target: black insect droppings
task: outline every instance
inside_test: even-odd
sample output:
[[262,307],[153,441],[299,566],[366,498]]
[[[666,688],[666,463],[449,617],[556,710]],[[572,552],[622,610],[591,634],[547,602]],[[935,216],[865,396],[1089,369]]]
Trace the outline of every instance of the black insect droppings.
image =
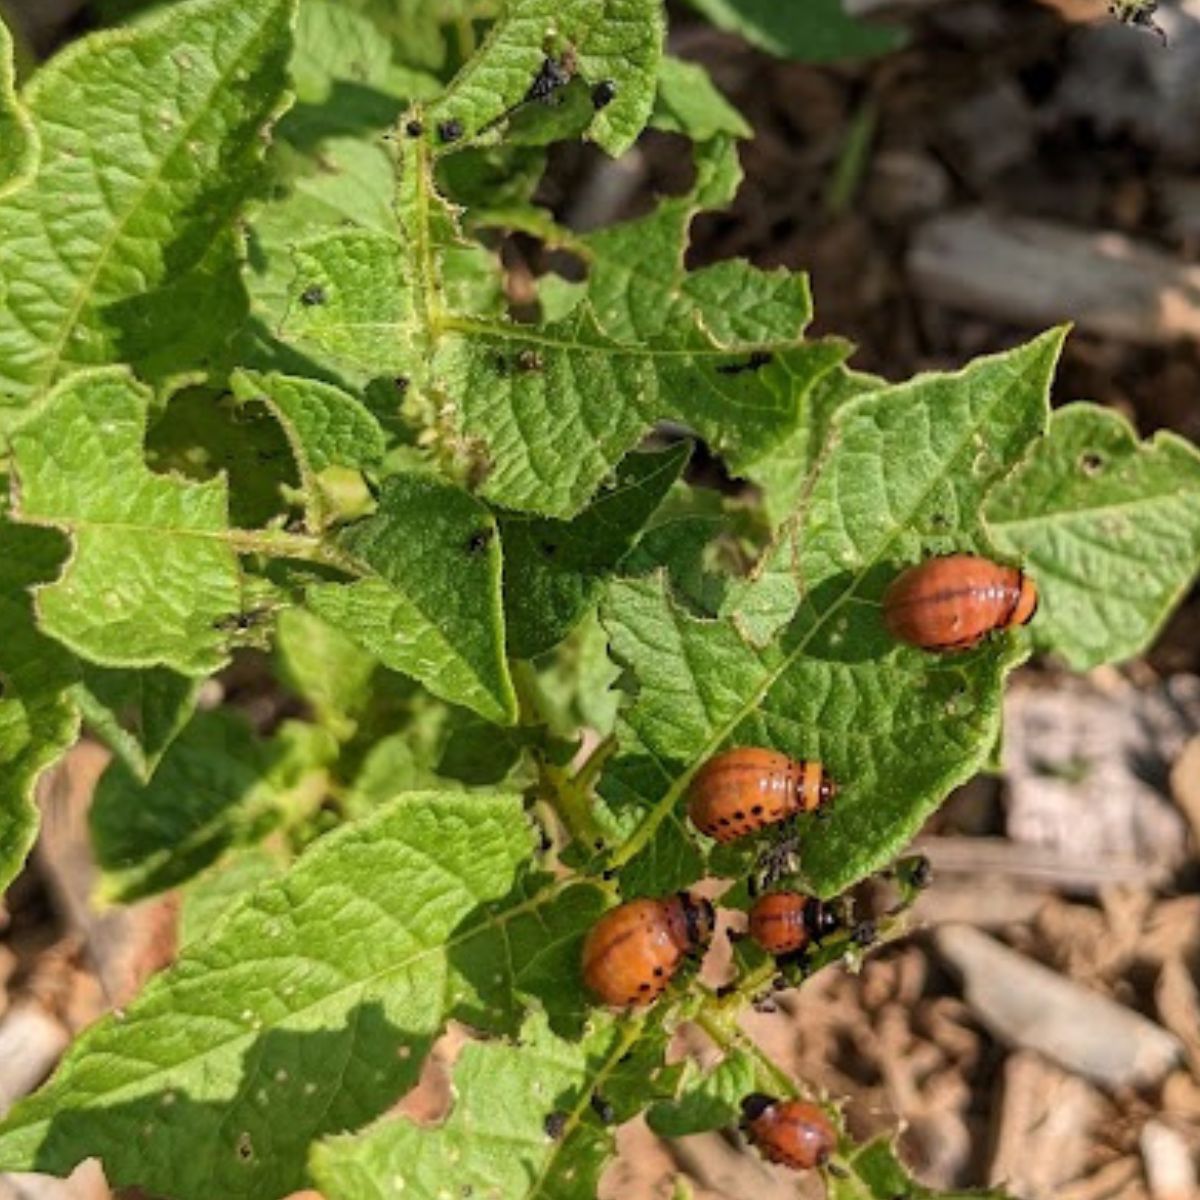
[[542,541],[539,546],[542,553],[548,558],[552,558],[556,557],[559,549],[558,544],[548,541]]
[[544,1131],[549,1138],[556,1141],[563,1135],[567,1120],[567,1114],[559,1111],[553,1111],[544,1118]]
[[439,123],[437,127],[438,136],[443,143],[452,143],[463,137],[464,129],[462,122],[456,118],[452,118]]
[[467,544],[467,552],[474,556],[484,551],[490,543],[495,535],[495,527],[488,526],[472,534]]
[[422,136],[424,129],[422,122],[415,119],[411,119],[406,123],[405,130],[409,137],[416,138]]
[[591,96],[593,107],[597,110],[603,109],[614,100],[617,94],[616,84],[610,80],[603,80],[596,84],[592,91]]
[[616,1114],[612,1105],[598,1092],[593,1092],[590,1101],[591,1106],[603,1124],[610,1125],[616,1121]]
[[327,298],[324,288],[316,284],[307,287],[301,294],[300,299],[302,304],[307,307],[318,306],[324,304]]
[[400,395],[404,395],[408,391],[410,384],[409,378],[405,376],[398,376],[393,379],[393,384],[396,390]]

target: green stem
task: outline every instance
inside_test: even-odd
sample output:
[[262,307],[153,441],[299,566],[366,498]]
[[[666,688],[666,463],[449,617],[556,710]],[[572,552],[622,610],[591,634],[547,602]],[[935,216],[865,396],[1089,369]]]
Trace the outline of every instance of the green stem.
[[[602,834],[592,815],[589,783],[583,784],[566,769],[549,762],[539,752],[536,756],[538,772],[538,795],[552,808],[573,841],[589,847],[601,840]],[[538,700],[536,676],[532,664],[523,660],[510,660],[510,669],[518,699],[519,721],[524,728],[535,728],[544,724]]]

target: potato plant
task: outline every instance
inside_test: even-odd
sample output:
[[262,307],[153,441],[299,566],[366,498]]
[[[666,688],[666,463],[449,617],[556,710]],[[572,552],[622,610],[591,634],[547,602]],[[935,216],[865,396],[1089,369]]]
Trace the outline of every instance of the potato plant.
[[[117,904],[183,888],[182,946],[176,964],[76,1041],[53,1079],[0,1123],[0,1169],[64,1174],[94,1155],[112,1181],[178,1200],[273,1199],[312,1185],[329,1198],[591,1198],[614,1149],[613,1125],[642,1113],[666,1137],[735,1125],[746,1094],[811,1095],[754,1046],[737,1018],[779,970],[748,942],[737,946],[732,986],[713,991],[685,969],[653,1007],[615,1012],[596,1004],[580,982],[581,941],[601,913],[624,899],[668,895],[710,876],[731,883],[717,906],[742,910],[766,838],[718,847],[686,822],[692,775],[722,747],[754,745],[824,762],[841,787],[825,821],[799,820],[785,880],[827,900],[884,870],[909,890],[905,845],[951,790],[996,760],[1005,676],[1036,650],[1081,669],[1134,656],[1150,642],[1200,565],[1200,456],[1169,433],[1142,443],[1120,415],[1082,402],[1048,406],[1063,329],[949,372],[894,383],[854,371],[845,341],[805,337],[812,306],[804,277],[735,261],[685,268],[692,218],[727,205],[742,180],[736,147],[751,131],[699,67],[665,56],[662,0],[183,0],[75,42],[14,91],[8,35],[0,46],[0,778],[0,883],[12,881],[36,836],[35,782],[86,728],[113,750],[90,816],[104,899]],[[954,550],[1023,566],[1038,583],[1042,607],[1031,624],[950,656],[899,645],[884,630],[879,601],[900,569]],[[550,146],[579,138],[619,156],[649,128],[674,134],[695,167],[691,185],[635,219],[584,233],[568,227],[537,200]],[[823,1177],[834,1200],[923,1196],[886,1140],[857,1146],[846,1132]],[[455,1066],[453,1110],[432,1129],[390,1114],[451,1019],[478,1032]],[[239,655],[293,699],[265,729],[200,687]],[[722,1051],[714,1070],[666,1062],[667,1041],[693,1021]],[[746,486],[730,497],[688,481],[698,441]],[[549,265],[520,296],[503,255],[517,236]],[[847,927],[786,979],[862,954]],[[868,38],[827,5],[831,31]],[[755,6],[704,1],[714,15]]]

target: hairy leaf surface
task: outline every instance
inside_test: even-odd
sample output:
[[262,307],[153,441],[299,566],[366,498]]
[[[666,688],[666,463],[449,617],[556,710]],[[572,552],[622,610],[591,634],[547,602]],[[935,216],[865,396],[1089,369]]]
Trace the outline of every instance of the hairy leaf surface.
[[395,474],[385,482],[376,514],[344,530],[338,542],[361,568],[364,577],[348,584],[315,584],[308,591],[308,602],[313,611],[367,649],[384,665],[420,679],[434,694],[468,707],[498,723],[513,723],[517,705],[505,658],[501,581],[501,554],[494,516],[465,492],[428,474]]
[[[882,590],[901,567],[931,553],[987,547],[981,513],[986,491],[1018,462],[1046,423],[1048,386],[1062,336],[1055,332],[1005,355],[980,360],[957,375],[932,375],[869,394],[842,407],[832,421],[827,452],[789,541],[793,582],[791,604],[783,604],[771,579],[772,638],[750,637],[737,609],[718,621],[696,619],[671,596],[662,577],[618,583],[611,590],[605,617],[617,657],[634,671],[638,691],[624,719],[661,777],[642,784],[661,797],[648,806],[634,803],[641,820],[614,860],[623,865],[649,844],[679,861],[678,838],[690,838],[679,819],[688,782],[698,766],[724,745],[760,745],[824,762],[842,788],[829,817],[804,843],[802,867],[810,885],[824,896],[838,892],[892,858],[952,787],[980,769],[999,730],[1003,674],[1022,654],[1020,638],[998,637],[969,654],[939,657],[892,643],[879,618]],[[742,608],[762,617],[753,586],[741,596]]]
[[454,1085],[458,1100],[446,1121],[435,1128],[423,1128],[403,1118],[387,1121],[360,1135],[326,1140],[313,1150],[314,1176],[329,1200],[381,1200],[385,1197],[430,1200],[463,1192],[515,1200],[592,1200],[604,1163],[612,1152],[613,1138],[591,1106],[591,1098],[606,1081],[629,1044],[610,1017],[600,1015],[585,1040],[572,1043],[555,1037],[542,1018],[530,1018],[517,1045],[472,1043],[465,1048],[455,1070]]
[[1167,432],[1143,443],[1119,414],[1088,404],[1072,404],[1054,413],[1047,436],[1021,468],[991,495],[986,511],[988,530],[997,547],[1027,568],[1039,587],[1040,603],[1034,630],[1038,645],[1059,652],[1077,670],[1132,657],[1149,646],[1170,612],[1194,584],[1200,569],[1200,454],[1193,445]]
[[38,73],[24,94],[44,148],[35,180],[0,203],[0,290],[0,402],[11,406],[75,368],[117,362],[135,363],[144,374],[163,375],[192,367],[232,330],[244,305],[232,238],[226,235],[231,219],[260,176],[264,131],[283,107],[294,0],[202,0],[173,8],[133,28],[97,34],[72,45]]
[[12,435],[16,485],[15,515],[24,521],[58,526],[70,535],[74,550],[59,579],[37,588],[37,609],[44,629],[85,658],[102,665],[132,667],[164,666],[186,676],[202,676],[222,665],[227,651],[221,620],[241,610],[241,581],[237,555],[227,542],[227,491],[223,477],[199,484],[152,473],[145,465],[143,447],[149,393],[119,367],[78,373],[51,392]]
[[[508,958],[502,950],[514,927],[540,928],[556,904],[557,884],[528,891],[519,885],[533,840],[519,797],[439,792],[411,794],[317,844],[277,881],[264,884],[225,914],[121,1015],[105,1018],[77,1040],[51,1083],[0,1123],[0,1168],[66,1174],[84,1157],[99,1156],[110,1181],[188,1200],[209,1200],[214,1194],[274,1198],[304,1185],[306,1148],[321,1135],[361,1126],[379,1114],[415,1082],[424,1056],[448,1016],[460,1015],[479,1028],[510,1028],[519,971],[536,994],[564,996],[579,987],[574,978],[545,979],[527,952]],[[555,936],[577,956],[582,927],[559,925]]]

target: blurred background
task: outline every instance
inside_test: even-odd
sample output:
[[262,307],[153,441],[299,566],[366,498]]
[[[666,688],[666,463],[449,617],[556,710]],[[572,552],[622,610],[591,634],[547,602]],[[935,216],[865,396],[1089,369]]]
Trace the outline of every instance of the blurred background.
[[[944,1188],[1002,1184],[1026,1200],[1183,1200],[1200,1193],[1200,597],[1193,592],[1143,659],[1081,677],[1036,661],[1011,679],[1001,775],[978,779],[955,795],[918,840],[935,874],[916,911],[918,932],[870,957],[858,976],[831,969],[746,1024],[781,1065],[848,1102],[849,1124],[860,1137],[902,1124],[904,1153],[924,1183]],[[1144,436],[1165,428],[1200,441],[1200,0],[1164,5],[1156,15],[1163,33],[1117,25],[1096,0],[847,0],[848,11],[908,30],[903,47],[871,59],[817,67],[751,46],[684,7],[672,8],[671,51],[704,64],[755,129],[741,151],[747,178],[731,211],[697,220],[691,255],[696,265],[736,255],[811,272],[818,332],[841,334],[859,344],[853,365],[895,380],[1008,346],[1062,318],[1074,321],[1055,399],[1091,399],[1121,410]],[[0,1112],[42,1080],[76,1030],[130,995],[175,952],[176,904],[170,899],[103,914],[93,909],[85,813],[105,752],[85,742],[44,782],[45,831],[31,865],[0,907]],[[794,1198],[798,1186],[718,1133],[666,1143],[636,1124],[621,1131],[622,1156],[605,1179],[605,1195],[623,1200],[669,1196],[681,1173],[699,1200]],[[575,145],[555,154],[542,198],[581,228],[643,212],[655,194],[683,190],[690,167],[679,141],[652,133],[619,164]],[[120,1],[2,0],[0,10],[21,29],[31,61],[114,15]],[[71,1182],[0,1176],[0,1200],[99,1200],[109,1194],[98,1171],[85,1166]],[[254,666],[240,663],[213,685],[265,724],[277,716],[278,698],[256,692]],[[410,1109],[435,1111],[446,1091],[439,1064],[454,1053],[447,1042]]]

